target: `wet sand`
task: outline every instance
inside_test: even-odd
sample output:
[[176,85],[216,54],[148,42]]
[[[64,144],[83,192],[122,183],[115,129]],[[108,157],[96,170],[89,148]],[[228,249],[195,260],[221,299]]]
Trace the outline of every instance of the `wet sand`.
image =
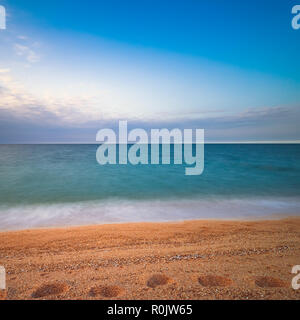
[[0,292],[0,298],[15,299],[176,299],[300,299],[300,290],[291,289],[291,281],[294,276],[291,272],[292,267],[300,263],[300,219],[260,221],[194,221],[170,223],[136,223],[67,228],[29,230],[0,233],[0,265],[5,266],[7,273],[7,292]]

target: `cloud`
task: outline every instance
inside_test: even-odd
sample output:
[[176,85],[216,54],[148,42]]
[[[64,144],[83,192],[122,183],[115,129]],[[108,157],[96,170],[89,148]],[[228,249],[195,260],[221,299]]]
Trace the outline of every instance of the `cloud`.
[[35,63],[40,61],[40,58],[38,54],[28,46],[23,45],[19,44],[14,44],[14,48],[15,52],[18,56],[24,57],[28,63]]
[[[276,117],[274,113],[270,123],[265,123],[259,116],[259,111],[256,117],[251,116],[251,122],[255,118],[257,122],[251,125],[247,121],[242,125],[236,122],[240,116],[209,119],[180,121],[146,120],[128,119],[128,130],[136,128],[143,128],[149,133],[151,129],[158,128],[178,128],[182,129],[187,128],[205,128],[205,142],[222,141],[275,141],[300,140],[300,133],[297,121],[291,122],[290,118],[294,112],[286,110],[284,113],[278,112]],[[45,111],[40,113],[37,118],[23,118],[9,112],[0,112],[0,143],[95,143],[96,134],[100,128],[110,128],[118,132],[118,120],[114,119],[104,119],[92,120],[79,124],[75,123],[71,124],[66,124],[61,122],[52,114]],[[52,121],[48,120],[52,117]],[[297,118],[299,120],[299,113]]]
[[107,105],[103,104],[97,97],[89,96],[65,96],[60,98],[49,95],[36,97],[28,92],[25,87],[13,78],[9,69],[0,69],[0,143],[65,142],[95,142],[95,136],[98,130],[105,127],[116,129],[118,125],[118,120],[128,120],[129,129],[138,128],[143,128],[148,131],[153,128],[166,128],[170,129],[177,128],[183,129],[188,128],[205,128],[207,141],[270,140],[300,140],[300,129],[298,122],[300,115],[300,108],[282,107],[284,106],[272,107],[253,108],[241,112],[231,113],[220,109],[197,112],[179,113],[157,113],[152,116],[135,115],[131,113],[116,113]]
[[29,37],[22,35],[20,35],[16,37],[20,40],[27,40],[28,38]]
[[3,68],[1,69],[0,67],[0,74],[3,73],[1,74],[5,73],[9,73],[10,71],[11,70],[7,68]]
[[[0,69],[0,116],[7,116],[10,114],[13,118],[26,120],[27,119],[38,122],[39,121],[47,124],[56,123],[54,124],[73,125],[79,125],[86,122],[91,119],[102,119],[105,113],[101,111],[101,107],[93,96],[65,96],[60,98],[47,95],[35,96],[28,92],[24,86],[14,79],[8,69]],[[107,112],[106,114],[106,118],[112,117]]]

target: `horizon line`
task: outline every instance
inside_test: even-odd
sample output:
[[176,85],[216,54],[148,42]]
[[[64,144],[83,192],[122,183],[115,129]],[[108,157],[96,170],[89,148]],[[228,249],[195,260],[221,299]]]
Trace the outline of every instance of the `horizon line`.
[[[278,140],[274,141],[270,140],[263,140],[261,141],[212,141],[204,142],[204,144],[300,144],[300,140]],[[0,145],[67,145],[91,145],[96,144],[94,145],[99,145],[102,143],[96,142],[33,142],[19,143],[15,142],[17,143],[0,143]],[[136,144],[133,142],[131,142],[127,144]],[[147,143],[150,144],[152,143]],[[175,143],[170,143],[173,144]]]

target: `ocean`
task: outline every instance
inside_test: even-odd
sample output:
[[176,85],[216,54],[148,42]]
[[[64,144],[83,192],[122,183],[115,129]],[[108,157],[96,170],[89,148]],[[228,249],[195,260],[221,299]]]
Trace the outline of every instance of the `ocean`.
[[195,219],[260,219],[292,216],[300,214],[300,144],[205,144],[205,166],[202,176],[185,176],[185,165],[110,165],[100,166],[95,159],[98,146],[94,144],[74,145],[64,145],[0,145],[0,230],[7,230],[46,227],[146,221],[173,221]]

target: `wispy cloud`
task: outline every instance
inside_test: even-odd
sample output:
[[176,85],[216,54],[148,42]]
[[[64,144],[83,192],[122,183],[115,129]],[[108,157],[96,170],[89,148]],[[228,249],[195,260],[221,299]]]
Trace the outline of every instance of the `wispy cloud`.
[[0,74],[3,73],[1,74],[6,73],[10,72],[10,69],[9,68],[0,68]]
[[28,37],[23,35],[19,35],[18,37],[17,35],[17,39],[22,40],[27,40],[28,38]]
[[[75,124],[79,125],[91,119],[101,119],[105,116],[101,110],[101,105],[96,105],[95,97],[71,96],[66,96],[58,98],[50,95],[38,96],[38,97],[28,92],[25,87],[13,78],[9,69],[0,69],[0,116],[7,115],[5,116],[11,115],[15,118],[34,121],[41,121],[47,124],[55,123],[68,126],[69,125]],[[107,113],[105,117],[109,118],[110,117]]]
[[15,53],[19,56],[24,57],[28,63],[35,63],[39,61],[40,61],[40,57],[34,50],[27,46],[15,43],[14,46]]
[[108,113],[101,103],[91,97],[79,97],[71,96],[62,98],[52,97],[36,97],[29,93],[21,84],[14,80],[10,73],[9,69],[0,69],[0,143],[65,142],[95,142],[95,134],[101,128],[105,127],[117,129],[118,119],[125,119],[129,121],[129,129],[140,127],[149,130],[153,128],[205,128],[207,141],[270,140],[291,140],[300,139],[300,132],[298,121],[300,112],[299,108],[277,107],[266,107],[250,109],[242,112],[230,113],[223,110],[213,110],[209,112],[173,113],[164,113],[151,117],[145,117]]

